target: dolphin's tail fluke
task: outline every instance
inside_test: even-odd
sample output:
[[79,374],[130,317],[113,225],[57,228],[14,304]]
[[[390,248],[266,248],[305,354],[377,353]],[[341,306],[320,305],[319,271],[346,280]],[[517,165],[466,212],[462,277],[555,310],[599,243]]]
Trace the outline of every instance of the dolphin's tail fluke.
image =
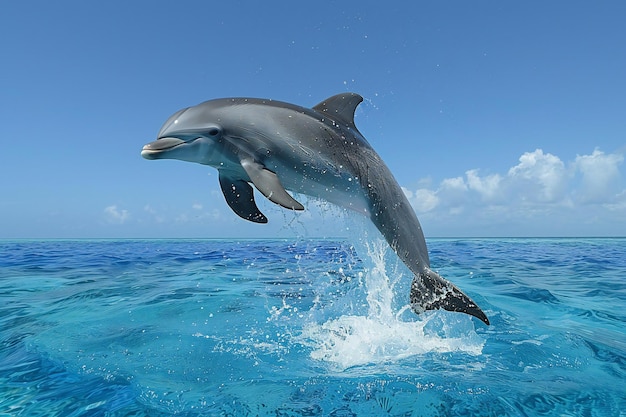
[[410,298],[411,307],[417,313],[427,310],[443,309],[449,311],[466,313],[479,319],[489,326],[489,320],[482,310],[478,307],[476,303],[450,282],[445,279],[433,271],[426,269],[425,272],[419,274],[414,277],[411,287]]

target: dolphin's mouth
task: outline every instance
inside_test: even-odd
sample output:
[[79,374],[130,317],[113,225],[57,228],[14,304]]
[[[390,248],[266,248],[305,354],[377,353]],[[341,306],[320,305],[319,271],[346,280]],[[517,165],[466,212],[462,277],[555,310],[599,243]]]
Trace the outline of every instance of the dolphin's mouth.
[[163,152],[170,150],[187,142],[177,138],[162,138],[155,141],[149,143],[144,146],[141,152],[141,156],[147,159],[153,159],[159,154]]

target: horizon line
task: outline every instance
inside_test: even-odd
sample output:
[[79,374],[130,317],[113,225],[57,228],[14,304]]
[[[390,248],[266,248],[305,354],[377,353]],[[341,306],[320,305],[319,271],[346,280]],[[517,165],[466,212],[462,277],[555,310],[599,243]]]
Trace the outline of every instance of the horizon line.
[[[288,237],[269,236],[265,237],[0,237],[0,242],[5,241],[22,241],[69,240],[350,240],[350,238],[345,236],[328,236],[306,237]],[[558,236],[553,236],[434,236],[426,237],[426,240],[433,239],[447,239],[454,240],[471,239],[475,240],[482,239],[560,239],[626,239],[626,236],[599,235],[591,236]]]

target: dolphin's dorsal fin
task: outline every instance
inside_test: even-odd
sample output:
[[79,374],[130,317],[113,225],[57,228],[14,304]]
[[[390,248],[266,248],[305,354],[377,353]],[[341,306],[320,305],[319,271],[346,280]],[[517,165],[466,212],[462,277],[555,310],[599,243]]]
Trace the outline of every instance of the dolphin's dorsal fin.
[[351,127],[356,129],[354,121],[354,116],[356,108],[363,100],[363,97],[355,93],[342,93],[328,98],[312,108],[315,110],[323,114],[327,114],[330,118],[343,123]]
[[261,213],[256,204],[254,198],[253,189],[247,182],[242,179],[235,178],[230,176],[224,172],[219,171],[219,183],[227,203],[234,212],[243,219],[257,223],[268,223],[267,218]]
[[241,165],[248,175],[251,181],[262,194],[271,201],[285,208],[296,210],[305,210],[301,204],[288,194],[275,173],[269,170],[263,165],[255,161],[251,158],[245,158],[241,160]]

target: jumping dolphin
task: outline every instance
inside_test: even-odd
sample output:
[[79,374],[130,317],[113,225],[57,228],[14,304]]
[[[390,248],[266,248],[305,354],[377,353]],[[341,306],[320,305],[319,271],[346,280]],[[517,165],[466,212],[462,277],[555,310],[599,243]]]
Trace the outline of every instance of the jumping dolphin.
[[144,145],[141,155],[147,159],[175,159],[209,165],[218,170],[221,189],[228,205],[242,219],[264,224],[268,220],[255,203],[252,184],[269,200],[288,209],[297,210],[305,209],[286,190],[324,199],[339,206],[357,211],[369,217],[398,256],[414,274],[410,294],[411,307],[416,313],[437,309],[467,313],[489,325],[489,319],[473,301],[453,284],[431,270],[426,243],[419,221],[404,193],[386,165],[355,126],[354,113],[362,98],[359,94],[345,93],[328,98],[310,109],[270,99],[236,98],[215,99],[176,112],[163,124],[156,141]]

